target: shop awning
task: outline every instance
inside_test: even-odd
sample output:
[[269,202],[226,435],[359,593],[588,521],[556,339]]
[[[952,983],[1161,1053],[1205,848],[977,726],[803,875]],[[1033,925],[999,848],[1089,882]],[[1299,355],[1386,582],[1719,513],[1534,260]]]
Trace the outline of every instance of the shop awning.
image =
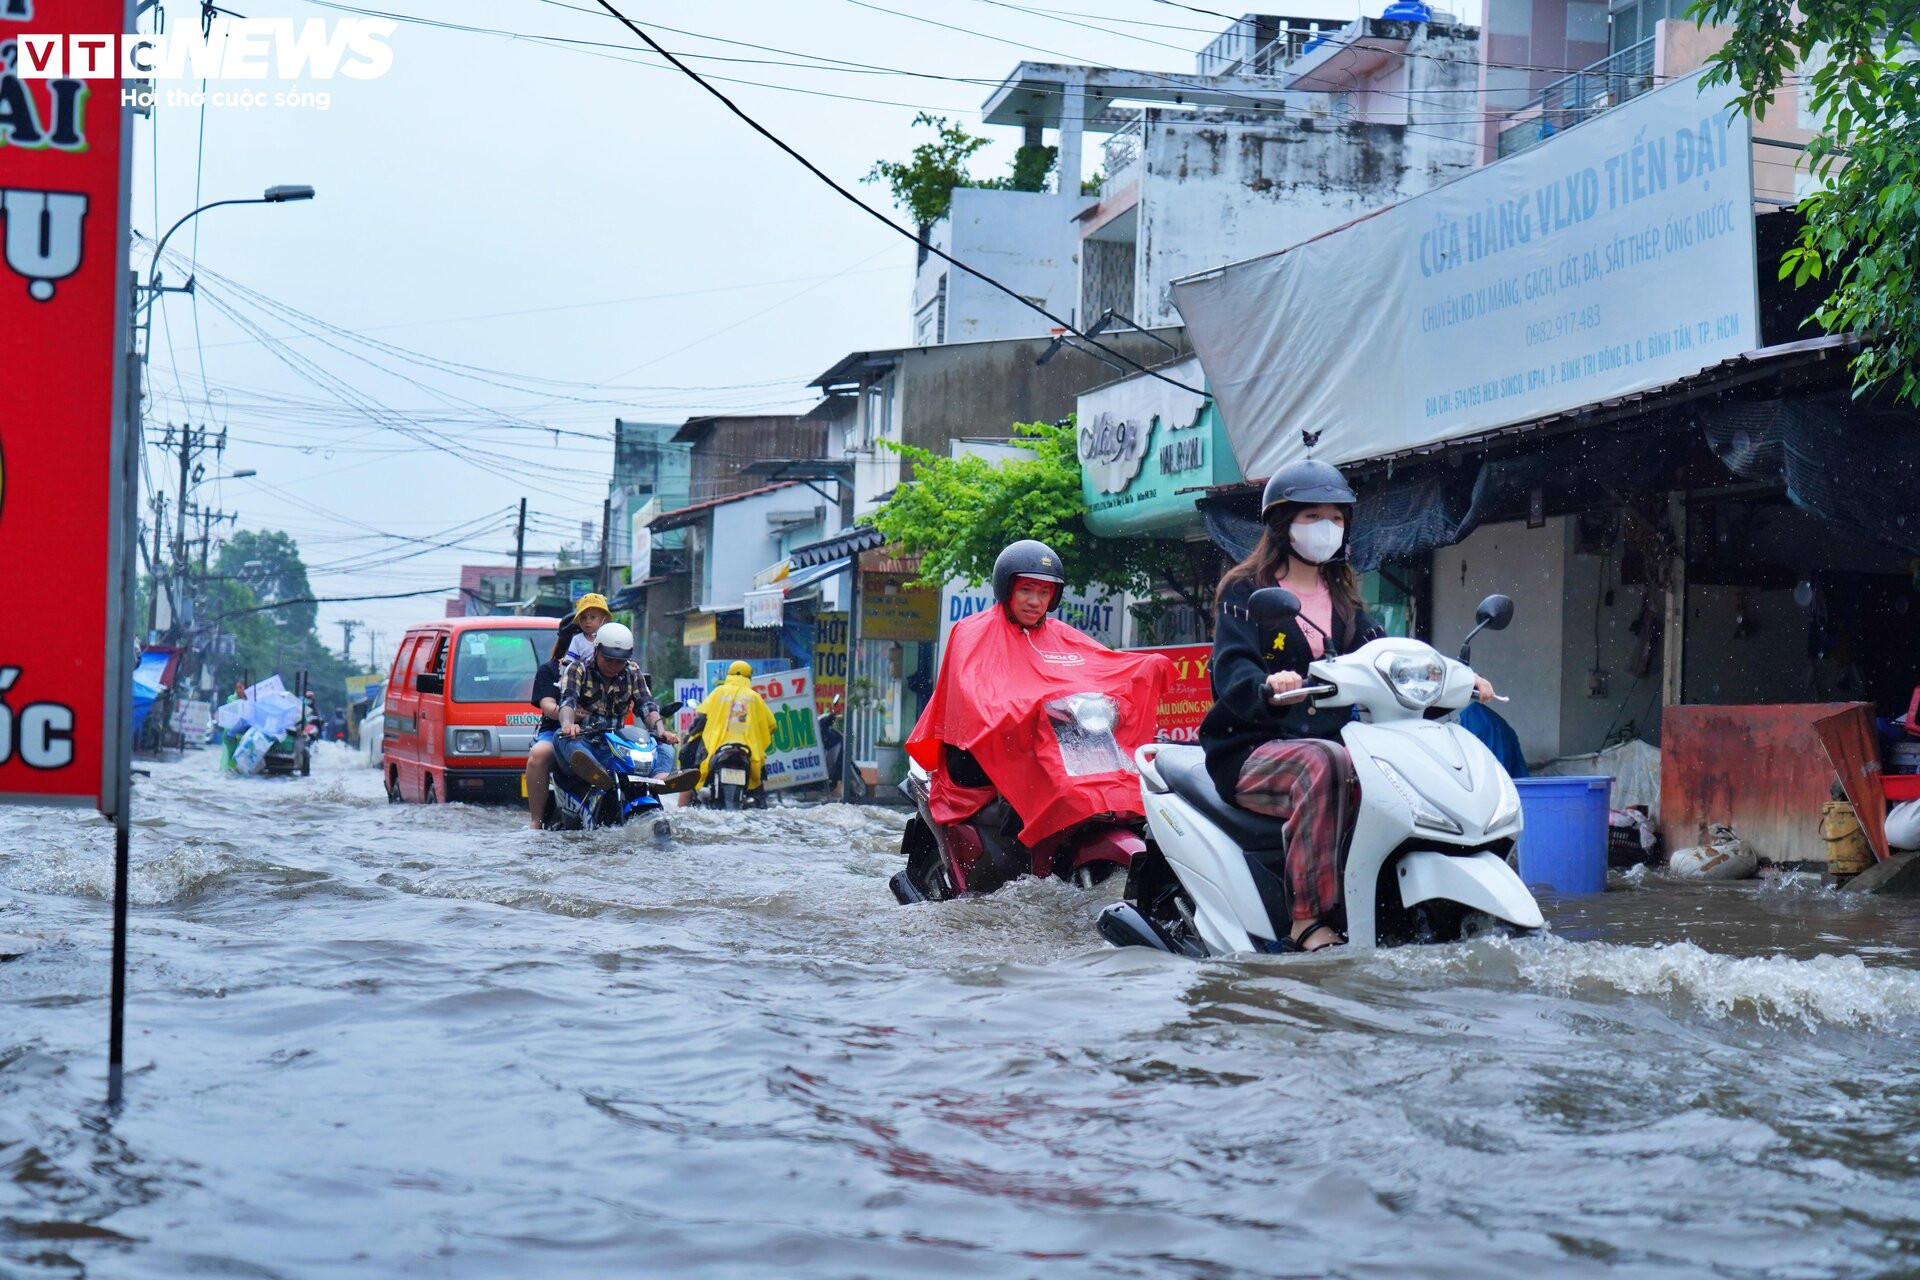
[[884,546],[886,540],[877,530],[869,526],[857,526],[826,539],[794,549],[789,555],[795,570],[821,565],[833,560],[842,559]]
[[789,595],[848,571],[852,561],[851,555],[795,571],[782,581]]

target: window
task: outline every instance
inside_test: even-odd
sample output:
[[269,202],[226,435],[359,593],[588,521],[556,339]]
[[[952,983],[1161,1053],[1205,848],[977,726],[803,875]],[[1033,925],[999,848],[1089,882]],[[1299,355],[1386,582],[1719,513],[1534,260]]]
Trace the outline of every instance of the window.
[[452,699],[457,702],[524,702],[530,697],[535,674],[541,660],[538,643],[547,633],[523,630],[471,630],[462,634],[454,661]]

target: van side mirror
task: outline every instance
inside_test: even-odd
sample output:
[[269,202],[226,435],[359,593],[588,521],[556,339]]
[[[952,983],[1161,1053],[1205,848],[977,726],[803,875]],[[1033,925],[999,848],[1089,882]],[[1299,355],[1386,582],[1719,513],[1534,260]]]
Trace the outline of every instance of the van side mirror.
[[1471,664],[1471,643],[1485,629],[1503,630],[1510,624],[1514,611],[1513,600],[1505,595],[1495,594],[1484,599],[1476,610],[1476,625],[1463,642],[1459,660],[1464,664]]
[[419,693],[439,695],[444,693],[444,676],[437,673],[422,673],[416,679],[416,688]]

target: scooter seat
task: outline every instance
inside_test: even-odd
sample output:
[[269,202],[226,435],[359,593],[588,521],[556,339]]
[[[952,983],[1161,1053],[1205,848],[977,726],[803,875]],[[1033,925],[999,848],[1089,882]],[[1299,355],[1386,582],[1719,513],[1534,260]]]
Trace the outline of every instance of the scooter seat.
[[1285,842],[1285,820],[1262,815],[1229,803],[1221,797],[1210,774],[1206,771],[1204,750],[1191,746],[1165,746],[1154,757],[1155,768],[1174,792],[1248,851],[1283,849]]

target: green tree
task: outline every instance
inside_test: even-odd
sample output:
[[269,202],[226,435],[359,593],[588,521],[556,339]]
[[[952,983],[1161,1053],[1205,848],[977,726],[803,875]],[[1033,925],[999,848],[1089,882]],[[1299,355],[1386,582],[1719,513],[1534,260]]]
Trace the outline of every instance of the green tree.
[[1820,132],[1807,149],[1808,161],[1825,185],[1800,203],[1805,220],[1797,242],[1784,255],[1778,271],[1800,286],[1817,279],[1833,287],[1812,318],[1829,333],[1861,333],[1868,343],[1853,363],[1856,395],[1884,383],[1906,402],[1920,405],[1920,311],[1914,307],[1920,227],[1920,69],[1913,46],[1920,38],[1920,6],[1849,0],[1794,4],[1788,0],[1701,0],[1688,14],[1704,23],[1732,25],[1733,35],[1711,62],[1708,80],[1738,85],[1744,110],[1762,120],[1775,95],[1804,79]]
[[327,648],[316,631],[318,607],[296,542],[284,532],[242,530],[221,547],[204,610],[209,616],[203,619],[234,638],[234,653],[218,657],[215,664],[216,694],[222,698],[237,680],[257,681],[277,672],[291,689],[298,672],[305,671],[322,711],[345,705],[345,677],[359,669]]
[[921,556],[921,581],[936,585],[952,580],[989,582],[994,561],[1007,544],[1028,537],[1046,542],[1060,557],[1069,586],[1077,590],[1100,587],[1146,596],[1169,588],[1189,603],[1204,606],[1205,590],[1197,577],[1201,569],[1184,543],[1174,540],[1099,537],[1088,531],[1077,448],[1077,430],[1070,419],[1060,424],[1014,423],[1014,443],[1030,456],[998,465],[978,457],[947,458],[916,447],[887,444],[912,462],[912,482],[901,486],[873,516],[874,527],[907,554]]
[[914,125],[934,128],[935,138],[914,148],[910,163],[878,160],[862,181],[889,185],[896,205],[909,215],[922,234],[949,211],[953,188],[974,184],[967,170],[967,161],[990,141],[970,134],[944,117],[922,112],[915,117]]

